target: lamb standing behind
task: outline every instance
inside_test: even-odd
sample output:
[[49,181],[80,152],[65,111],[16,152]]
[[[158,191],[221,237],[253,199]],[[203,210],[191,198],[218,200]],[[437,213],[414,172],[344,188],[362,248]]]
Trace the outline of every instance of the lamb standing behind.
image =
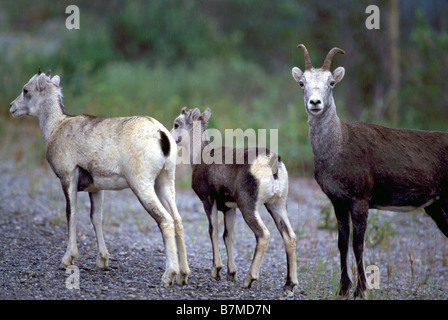
[[[266,149],[257,148],[255,158],[251,160],[251,151],[248,147],[244,149],[244,163],[236,160],[237,155],[236,148],[225,147],[210,148],[208,138],[205,131],[206,124],[210,117],[211,113],[208,109],[201,114],[199,109],[187,110],[183,108],[181,114],[174,121],[174,127],[171,132],[179,146],[185,146],[189,151],[190,161],[192,168],[192,187],[202,202],[209,221],[209,230],[213,251],[213,257],[212,278],[220,279],[220,271],[223,266],[219,254],[217,234],[218,228],[218,210],[223,212],[225,228],[223,236],[225,242],[228,258],[227,280],[235,281],[237,269],[234,262],[232,244],[235,215],[235,208],[239,208],[247,224],[254,233],[257,241],[255,253],[248,273],[243,283],[243,287],[250,287],[253,281],[258,279],[259,267],[270,238],[270,233],[261,219],[257,208],[264,204],[274,220],[284,240],[287,262],[287,275],[284,290],[292,291],[297,282],[295,246],[295,235],[288,220],[286,205],[288,189],[288,175],[285,167],[277,155]],[[202,156],[205,146],[211,154],[222,156],[220,164],[216,163],[206,164],[202,161]],[[232,164],[227,164],[224,159],[232,159]]]
[[62,261],[62,267],[70,266],[78,255],[76,239],[76,213],[77,191],[89,192],[91,207],[90,217],[97,237],[98,253],[96,264],[101,269],[108,269],[109,254],[105,245],[102,230],[102,216],[103,190],[118,190],[130,187],[143,206],[158,223],[164,241],[166,257],[166,267],[162,280],[163,285],[168,286],[172,284],[177,274],[178,284],[186,284],[189,272],[185,248],[182,221],[175,204],[175,170],[177,151],[175,141],[165,127],[153,118],[144,116],[116,118],[103,118],[85,115],[73,116],[67,114],[63,105],[61,88],[59,87],[60,79],[57,75],[50,79],[50,72],[44,74],[39,71],[23,88],[23,92],[11,104],[10,112],[16,118],[28,115],[37,117],[45,145],[47,161],[61,182],[66,201],[66,213],[69,239],[67,249]]

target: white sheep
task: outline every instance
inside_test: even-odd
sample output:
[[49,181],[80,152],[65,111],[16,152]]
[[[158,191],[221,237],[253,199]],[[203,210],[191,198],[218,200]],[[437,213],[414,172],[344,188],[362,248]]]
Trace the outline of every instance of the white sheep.
[[61,182],[66,201],[66,213],[69,239],[67,249],[62,261],[62,267],[70,266],[78,255],[76,239],[76,213],[77,191],[89,192],[91,203],[91,219],[97,237],[98,253],[96,264],[100,269],[108,269],[109,254],[104,241],[102,230],[102,216],[103,190],[118,190],[130,187],[143,206],[158,224],[164,241],[166,257],[166,269],[161,281],[163,285],[168,286],[172,284],[176,275],[178,284],[187,284],[189,272],[185,247],[182,222],[175,203],[175,169],[177,153],[176,143],[165,127],[153,118],[144,116],[113,118],[103,118],[86,115],[71,116],[67,114],[63,105],[59,76],[50,77],[50,72],[43,74],[39,70],[38,74],[34,75],[24,87],[22,92],[11,104],[10,112],[17,118],[28,115],[37,117],[45,145],[47,161]]

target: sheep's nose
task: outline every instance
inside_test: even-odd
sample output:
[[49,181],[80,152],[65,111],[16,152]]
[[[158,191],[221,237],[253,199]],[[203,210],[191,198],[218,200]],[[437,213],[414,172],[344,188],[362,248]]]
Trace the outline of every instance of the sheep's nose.
[[321,100],[317,99],[312,99],[308,102],[311,104],[315,106],[321,104]]

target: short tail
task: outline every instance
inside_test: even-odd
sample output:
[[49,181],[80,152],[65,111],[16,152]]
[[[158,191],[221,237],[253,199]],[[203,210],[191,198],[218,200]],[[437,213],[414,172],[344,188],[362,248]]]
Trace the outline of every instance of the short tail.
[[278,155],[274,153],[273,153],[271,158],[270,159],[270,165],[274,179],[277,180],[278,178],[278,170],[279,164],[281,161],[281,157]]
[[170,141],[168,137],[164,131],[159,130],[160,134],[160,145],[164,156],[166,157],[170,154],[171,146]]

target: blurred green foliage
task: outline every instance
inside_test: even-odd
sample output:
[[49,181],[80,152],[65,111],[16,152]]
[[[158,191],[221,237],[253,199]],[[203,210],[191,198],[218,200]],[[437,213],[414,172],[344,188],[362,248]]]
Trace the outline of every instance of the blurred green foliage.
[[[340,117],[345,120],[365,120],[396,126],[447,130],[448,111],[447,62],[448,36],[446,16],[447,2],[410,0],[400,4],[401,84],[398,95],[398,121],[388,118],[388,112],[378,112],[384,105],[389,84],[388,73],[388,0],[371,1],[381,8],[381,30],[367,30],[364,24],[366,3],[362,1],[343,0],[336,3],[320,0],[312,1],[198,0],[104,1],[45,1],[19,0],[0,3],[0,110],[1,123],[11,122],[8,104],[20,93],[20,89],[40,67],[60,75],[66,109],[73,114],[86,113],[104,116],[150,115],[158,119],[169,129],[183,106],[212,109],[212,116],[209,126],[222,130],[229,128],[279,129],[279,151],[291,174],[307,174],[311,172],[313,159],[308,138],[307,116],[303,104],[303,95],[290,75],[292,66],[303,67],[303,53],[295,47],[299,43],[306,43],[315,66],[320,66],[328,50],[336,45],[348,53],[334,58],[333,68],[342,64],[346,69],[346,76],[334,91]],[[81,30],[65,29],[65,7],[75,3],[80,9]]]
[[424,129],[435,128],[442,130],[448,130],[448,82],[445,78],[448,73],[448,61],[446,53],[448,52],[448,29],[442,32],[438,32],[432,28],[425,19],[422,10],[416,11],[416,20],[417,24],[411,35],[411,44],[415,50],[409,58],[409,63],[405,66],[413,66],[407,69],[407,75],[401,91],[402,103],[402,112],[407,115],[405,121],[413,127]]

